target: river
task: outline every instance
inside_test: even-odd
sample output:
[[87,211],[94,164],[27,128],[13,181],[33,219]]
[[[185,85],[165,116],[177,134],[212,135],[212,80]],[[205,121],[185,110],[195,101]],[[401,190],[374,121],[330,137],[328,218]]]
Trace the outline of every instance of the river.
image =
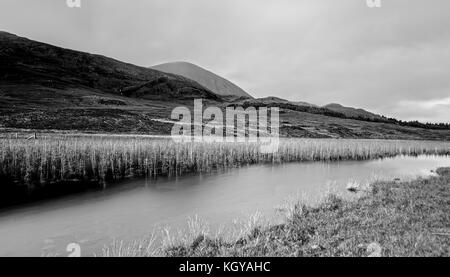
[[429,176],[434,169],[441,166],[450,166],[450,156],[426,156],[412,157],[401,156],[397,157],[368,161],[322,162],[291,163],[280,165],[257,165],[203,175],[191,175],[174,178],[160,178],[156,180],[131,180],[97,192],[89,192],[38,202],[0,211],[0,256],[22,256],[67,255],[66,245],[73,242],[80,244],[85,257],[101,252],[102,247],[115,239],[128,241],[148,235],[153,230],[167,226],[177,229],[185,226],[188,218],[196,215],[206,221],[213,227],[230,225],[237,220],[246,220],[257,211],[268,221],[277,219],[275,208],[285,200],[299,196],[304,201],[313,204],[322,198],[327,190],[349,195],[345,190],[346,185],[350,180],[365,183],[378,179],[406,179]]

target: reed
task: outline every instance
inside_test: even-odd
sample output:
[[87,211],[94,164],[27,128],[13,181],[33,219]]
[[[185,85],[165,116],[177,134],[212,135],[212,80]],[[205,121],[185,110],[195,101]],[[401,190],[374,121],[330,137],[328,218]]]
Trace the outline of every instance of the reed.
[[100,183],[132,177],[176,176],[186,173],[201,173],[258,163],[281,163],[299,161],[364,160],[401,155],[419,155],[423,154],[444,155],[450,154],[450,142],[420,141],[325,139],[281,139],[279,151],[273,154],[261,154],[258,143],[178,143],[168,139],[159,139],[143,137],[103,136],[81,137],[45,137],[38,140],[31,140],[7,138],[0,139],[0,179],[9,183],[28,186],[31,190],[36,187],[67,181],[94,181]]

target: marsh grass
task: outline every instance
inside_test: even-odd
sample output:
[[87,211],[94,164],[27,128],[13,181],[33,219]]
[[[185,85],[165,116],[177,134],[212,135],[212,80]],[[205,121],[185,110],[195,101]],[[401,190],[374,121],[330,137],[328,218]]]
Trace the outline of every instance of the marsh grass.
[[[441,168],[436,171],[438,175],[406,182],[378,181],[372,184],[357,198],[347,198],[342,195],[337,195],[330,191],[318,204],[308,205],[304,195],[288,199],[278,207],[281,217],[281,223],[276,224],[265,221],[258,212],[247,220],[212,233],[207,223],[197,217],[189,218],[188,229],[179,230],[162,229],[157,233],[164,238],[161,244],[146,244],[146,239],[130,243],[123,242],[109,245],[102,251],[109,256],[132,256],[207,257],[214,256],[237,257],[273,256],[292,257],[302,256],[309,257],[321,257],[352,256],[360,257],[379,256],[450,256],[450,172],[450,168]],[[138,251],[138,249],[153,249],[150,251]]]
[[362,140],[304,139],[282,139],[277,153],[271,154],[260,153],[258,143],[177,143],[169,139],[159,139],[140,137],[127,137],[85,136],[83,137],[59,137],[55,139],[48,137],[37,140],[14,139],[8,138],[0,139],[0,177],[3,183],[26,187],[27,191],[57,183],[72,182],[91,182],[103,184],[110,181],[121,180],[125,178],[145,176],[152,178],[163,175],[168,176],[177,176],[187,173],[208,172],[258,163],[280,163],[298,161],[365,160],[399,155],[450,154],[450,142],[420,141]]
[[236,256],[240,257],[255,256],[334,256],[358,256],[362,257],[377,256],[450,256],[450,192],[450,168],[437,170],[439,176],[407,182],[379,182],[371,185],[371,190],[358,199],[346,200],[331,193],[317,206],[308,206],[296,201],[289,208],[289,215],[282,224],[266,226],[257,226],[236,240],[228,240],[218,237],[199,236],[196,240],[171,246],[163,253],[168,256]]

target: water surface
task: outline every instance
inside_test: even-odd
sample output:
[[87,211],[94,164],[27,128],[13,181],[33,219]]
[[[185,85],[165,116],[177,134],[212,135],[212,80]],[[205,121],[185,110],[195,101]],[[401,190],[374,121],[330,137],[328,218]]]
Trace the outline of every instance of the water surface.
[[291,163],[282,165],[259,165],[236,169],[221,173],[173,178],[160,178],[156,180],[133,180],[100,192],[91,192],[32,204],[16,209],[1,211],[0,216],[0,256],[38,256],[51,254],[67,255],[65,250],[68,243],[75,242],[81,244],[83,256],[100,253],[102,247],[115,239],[127,241],[145,236],[157,228],[164,226],[180,228],[186,224],[187,218],[197,215],[214,226],[231,224],[235,219],[245,219],[258,211],[267,219],[275,218],[275,208],[285,200],[299,195],[306,201],[313,203],[322,197],[327,190],[345,193],[345,186],[351,180],[365,183],[375,179],[413,178],[431,175],[430,171],[442,166],[450,166],[450,156],[421,156],[417,157],[398,157],[379,160],[365,161]]

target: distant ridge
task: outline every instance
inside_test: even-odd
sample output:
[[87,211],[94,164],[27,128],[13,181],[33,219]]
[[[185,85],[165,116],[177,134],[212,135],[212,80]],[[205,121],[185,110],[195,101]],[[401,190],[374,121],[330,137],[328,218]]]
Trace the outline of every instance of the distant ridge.
[[186,62],[173,62],[161,64],[151,67],[153,69],[168,73],[179,75],[195,81],[206,88],[217,94],[224,96],[234,96],[248,98],[253,98],[253,97],[235,84],[224,78],[219,76],[214,73],[194,64]]
[[310,103],[299,101],[291,101],[281,98],[273,96],[269,96],[267,97],[251,99],[239,99],[240,103],[244,103],[247,105],[253,104],[258,105],[264,104],[262,105],[281,105],[285,104],[290,105],[302,107],[315,108],[319,108],[318,106]]
[[332,104],[322,107],[296,100],[291,101],[277,97],[268,97],[256,99],[247,96],[227,95],[219,95],[195,81],[183,76],[134,65],[106,57],[63,48],[31,40],[0,31],[0,127],[1,131],[32,130],[61,130],[74,132],[115,133],[165,135],[170,135],[173,127],[172,110],[180,106],[192,108],[193,99],[204,99],[206,104],[224,109],[230,106],[255,107],[278,107],[280,119],[280,136],[286,137],[329,138],[345,138],[450,140],[450,124],[424,124],[416,121],[406,122],[374,114],[364,110],[347,107],[337,104]]
[[323,106],[323,107],[332,111],[341,113],[347,116],[347,117],[358,118],[374,120],[379,120],[383,119],[383,117],[377,114],[372,113],[365,110],[351,107],[347,107],[340,104],[334,103],[333,103]]

